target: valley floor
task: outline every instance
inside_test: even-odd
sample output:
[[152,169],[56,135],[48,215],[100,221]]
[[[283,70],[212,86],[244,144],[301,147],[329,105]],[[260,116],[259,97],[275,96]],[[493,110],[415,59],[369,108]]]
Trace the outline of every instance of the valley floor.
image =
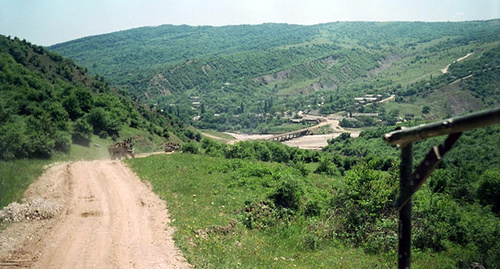
[[[346,132],[350,133],[351,137],[355,137],[359,136],[360,130],[347,130],[339,126],[339,119],[333,119],[331,115],[330,117],[318,117],[322,119],[322,122],[317,125],[312,127],[308,127],[295,132],[327,126],[331,128],[332,132],[328,134],[321,134],[309,135],[303,136],[285,141],[283,143],[289,146],[304,149],[319,150],[327,145],[327,140],[338,137],[342,133]],[[230,144],[233,144],[239,141],[260,140],[267,140],[271,138],[279,136],[284,134],[252,134],[230,133],[225,133],[234,137],[236,139],[226,142]],[[205,136],[219,140],[221,138],[203,133]]]

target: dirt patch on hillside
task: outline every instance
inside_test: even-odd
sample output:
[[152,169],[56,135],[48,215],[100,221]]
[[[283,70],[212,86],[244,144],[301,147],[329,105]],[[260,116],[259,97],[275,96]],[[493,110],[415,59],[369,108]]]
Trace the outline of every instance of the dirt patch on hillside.
[[147,91],[148,92],[153,92],[157,91],[162,94],[165,95],[169,95],[173,93],[169,90],[170,82],[161,74],[157,74],[148,82]]
[[402,58],[398,55],[394,54],[393,55],[389,55],[385,57],[384,57],[378,61],[378,67],[372,69],[368,71],[368,75],[373,77],[381,73],[391,67],[393,63],[400,60]]
[[[12,224],[0,234],[0,265],[4,268],[30,267],[35,268],[191,268],[174,245],[172,237],[173,230],[169,225],[169,218],[165,203],[160,199],[127,167],[122,162],[105,160],[58,164],[48,169],[35,183],[30,186],[25,195],[27,202],[37,198],[40,204],[60,206],[56,214],[47,218],[23,219]],[[32,207],[38,203],[31,203]]]

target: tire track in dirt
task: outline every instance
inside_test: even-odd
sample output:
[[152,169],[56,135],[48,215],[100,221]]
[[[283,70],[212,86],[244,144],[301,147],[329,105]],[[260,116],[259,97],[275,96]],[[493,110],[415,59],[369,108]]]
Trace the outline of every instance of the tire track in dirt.
[[[25,261],[24,266],[35,268],[191,268],[174,245],[172,237],[173,230],[168,224],[169,220],[165,203],[159,198],[127,167],[121,161],[83,161],[58,165],[49,169],[31,188],[31,194],[42,194],[48,191],[61,194],[57,200],[64,205],[64,209],[57,218],[42,225],[34,223],[37,227],[34,231],[22,228],[32,225],[29,223],[20,224],[14,223],[5,232],[10,235],[9,229],[17,230],[12,234],[34,238],[35,244],[20,240],[9,249],[0,251],[0,260],[6,264],[10,261]],[[65,176],[61,176],[60,166],[66,166]],[[50,193],[45,198],[49,200],[53,198]]]

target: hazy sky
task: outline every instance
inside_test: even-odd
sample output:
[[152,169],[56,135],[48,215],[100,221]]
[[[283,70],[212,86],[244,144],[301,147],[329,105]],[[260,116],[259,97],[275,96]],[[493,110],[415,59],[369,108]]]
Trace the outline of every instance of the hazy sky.
[[295,24],[313,24],[338,21],[455,21],[480,20],[500,18],[500,0],[344,0],[179,0],[0,0],[0,34],[15,36],[40,45],[50,45],[86,36],[111,32],[143,26],[152,26],[166,24],[213,25],[258,24],[268,22],[275,22]]

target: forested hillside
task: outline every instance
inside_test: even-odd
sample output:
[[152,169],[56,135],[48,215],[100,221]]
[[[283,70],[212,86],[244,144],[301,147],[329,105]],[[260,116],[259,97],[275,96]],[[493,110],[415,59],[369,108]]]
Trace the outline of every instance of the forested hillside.
[[57,152],[69,152],[72,143],[89,146],[92,134],[98,135],[102,138],[111,137],[116,140],[124,127],[141,129],[148,133],[168,138],[170,134],[183,137],[184,125],[178,119],[153,111],[148,107],[132,102],[124,91],[112,86],[100,75],[93,76],[87,75],[87,69],[74,64],[71,60],[26,41],[0,35],[0,139],[1,143],[0,160],[9,160],[23,158],[49,158]]
[[[392,115],[419,114],[427,101],[420,101],[432,93],[439,94],[441,88],[455,80],[469,76],[455,66],[462,65],[470,74],[485,71],[498,74],[497,67],[494,63],[484,66],[477,64],[468,65],[472,60],[483,62],[497,59],[482,55],[498,56],[495,50],[500,44],[500,20],[444,23],[402,22],[386,23],[364,22],[341,22],[307,26],[280,24],[249,25],[218,27],[164,26],[140,28],[103,35],[84,38],[52,46],[50,49],[72,58],[93,72],[103,74],[115,85],[128,89],[135,98],[155,104],[188,122],[203,128],[215,128],[221,130],[267,130],[270,125],[279,124],[281,116],[290,116],[299,111],[328,114],[340,111],[365,112],[364,107],[356,107],[353,98],[371,94],[387,97],[393,94],[399,95],[397,106],[385,107],[381,114],[394,110]],[[445,89],[451,95],[459,95],[451,101],[465,105],[443,108],[443,103],[434,103],[427,109],[434,118],[454,115],[498,104],[498,92],[491,93],[491,85],[498,86],[496,80],[484,81],[490,85],[482,87],[484,76],[475,76],[476,85],[489,90],[472,91],[470,86],[461,84]],[[425,88],[427,95],[422,98],[420,88]],[[368,108],[366,112],[378,112],[376,108]],[[462,62],[455,61],[467,55]]]

